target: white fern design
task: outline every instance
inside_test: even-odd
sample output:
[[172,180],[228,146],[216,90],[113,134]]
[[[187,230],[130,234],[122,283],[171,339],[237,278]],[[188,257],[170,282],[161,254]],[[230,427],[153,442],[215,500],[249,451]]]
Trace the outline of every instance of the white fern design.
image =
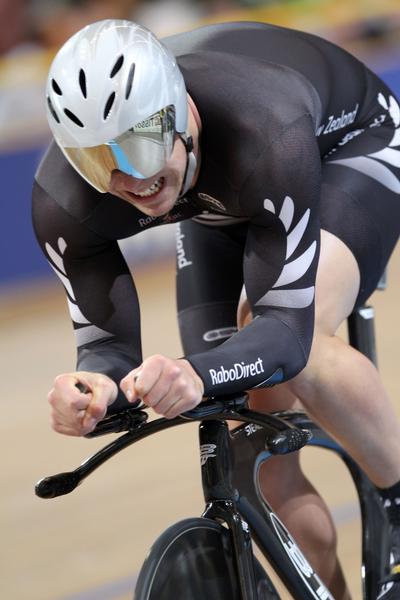
[[[275,306],[291,308],[304,308],[312,304],[314,298],[315,286],[288,290],[278,289],[300,279],[307,271],[311,265],[316,253],[317,244],[314,240],[310,245],[299,257],[292,261],[288,262],[288,259],[292,256],[302,239],[310,218],[310,209],[307,209],[302,217],[287,236],[286,240],[287,242],[285,263],[281,272],[278,278],[270,290],[256,302],[256,306]],[[294,201],[288,196],[286,196],[283,203],[278,217],[283,224],[286,232],[289,231],[293,221],[294,213]],[[271,200],[267,199],[264,202],[264,208],[269,211],[275,214],[275,206]]]
[[400,149],[394,149],[400,147],[400,106],[393,96],[389,96],[388,101],[383,94],[379,92],[378,99],[379,104],[389,113],[395,127],[394,135],[386,148],[377,152],[371,153],[366,156],[361,156],[345,159],[329,161],[327,164],[339,164],[350,167],[374,179],[395,193],[400,194],[400,179],[385,165],[390,165],[400,169]]
[[60,237],[57,241],[58,248],[54,249],[50,244],[46,242],[45,246],[48,257],[48,261],[50,265],[62,282],[67,292],[67,301],[71,318],[74,323],[85,326],[75,330],[75,334],[78,347],[93,341],[106,338],[113,337],[111,333],[101,329],[91,323],[82,313],[76,301],[75,295],[66,271],[63,258],[67,245],[64,239]]

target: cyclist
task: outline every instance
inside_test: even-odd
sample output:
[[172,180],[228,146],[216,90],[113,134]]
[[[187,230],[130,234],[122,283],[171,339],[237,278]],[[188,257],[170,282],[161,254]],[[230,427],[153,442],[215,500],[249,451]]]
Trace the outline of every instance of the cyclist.
[[[139,398],[169,419],[197,405],[204,396],[258,387],[251,400],[259,409],[286,408],[300,401],[310,415],[343,445],[379,488],[391,525],[391,572],[378,597],[388,600],[400,597],[400,528],[400,427],[373,364],[334,335],[341,322],[373,292],[397,240],[400,220],[400,107],[391,90],[362,64],[345,51],[313,35],[259,23],[239,23],[210,26],[159,41],[147,30],[131,22],[108,20],[90,25],[73,36],[57,54],[49,72],[47,91],[48,120],[55,138],[38,170],[33,196],[33,224],[45,255],[65,286],[78,347],[77,371],[58,376],[49,395],[54,430],[67,435],[86,435],[107,412],[115,412]],[[159,355],[142,359],[138,304],[134,284],[116,241],[151,227],[177,221],[177,296],[184,358],[174,359]],[[327,508],[301,472],[297,456],[287,456],[284,477],[281,462],[268,461],[262,476],[262,486],[279,472],[279,490],[271,500],[337,598],[349,597],[335,554],[335,533]],[[265,389],[271,379],[281,385]]]

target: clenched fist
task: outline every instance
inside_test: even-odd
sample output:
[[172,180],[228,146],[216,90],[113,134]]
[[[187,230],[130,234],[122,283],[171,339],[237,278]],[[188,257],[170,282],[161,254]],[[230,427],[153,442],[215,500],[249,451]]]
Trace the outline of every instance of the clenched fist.
[[204,389],[202,381],[188,361],[184,359],[171,359],[161,355],[155,355],[146,359],[141,366],[131,371],[121,382],[120,386],[130,403],[142,398],[145,404],[151,407],[159,414],[170,419],[197,406],[202,400]]

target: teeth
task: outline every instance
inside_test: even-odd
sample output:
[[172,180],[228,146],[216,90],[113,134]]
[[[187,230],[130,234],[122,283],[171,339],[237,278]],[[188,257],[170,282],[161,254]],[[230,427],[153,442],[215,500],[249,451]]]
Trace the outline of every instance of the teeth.
[[142,197],[148,197],[153,195],[158,192],[159,192],[162,187],[164,181],[162,177],[159,179],[154,183],[153,183],[151,187],[146,190],[142,192],[136,192],[135,195]]

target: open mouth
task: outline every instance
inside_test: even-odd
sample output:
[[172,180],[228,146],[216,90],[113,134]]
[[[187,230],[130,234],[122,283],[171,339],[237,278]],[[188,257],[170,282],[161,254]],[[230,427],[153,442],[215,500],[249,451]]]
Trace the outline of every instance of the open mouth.
[[135,197],[144,198],[149,198],[159,193],[161,190],[164,184],[164,179],[165,178],[161,177],[159,179],[152,184],[149,188],[144,190],[141,192],[128,192]]

